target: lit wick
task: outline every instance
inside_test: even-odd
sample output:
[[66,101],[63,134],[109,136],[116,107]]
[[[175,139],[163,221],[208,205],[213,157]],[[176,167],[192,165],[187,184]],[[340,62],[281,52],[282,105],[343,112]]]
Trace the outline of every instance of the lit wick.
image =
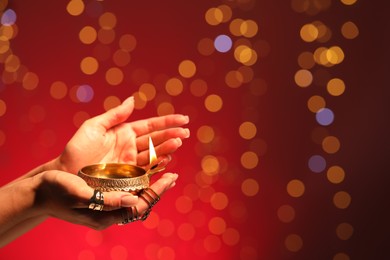
[[[157,159],[157,157],[154,147],[151,137],[149,135],[149,164],[152,165]],[[149,169],[153,169],[156,168],[158,165],[158,163],[154,165]]]
[[[150,136],[149,137],[149,163],[150,167],[147,171],[157,172],[161,171],[165,169],[165,167],[159,167],[164,160],[161,160],[157,162],[157,156],[152,140]],[[157,171],[152,171],[155,170]]]

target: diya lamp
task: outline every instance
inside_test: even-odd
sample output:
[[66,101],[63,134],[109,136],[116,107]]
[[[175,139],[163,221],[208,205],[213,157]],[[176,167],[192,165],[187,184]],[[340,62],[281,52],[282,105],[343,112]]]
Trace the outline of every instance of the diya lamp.
[[149,187],[151,177],[156,173],[164,170],[166,164],[163,164],[163,160],[158,161],[154,146],[151,138],[149,136],[149,164],[145,169],[141,167],[134,165],[123,163],[107,163],[95,164],[86,166],[79,170],[78,175],[80,177],[92,188],[102,191],[124,191],[136,194]]

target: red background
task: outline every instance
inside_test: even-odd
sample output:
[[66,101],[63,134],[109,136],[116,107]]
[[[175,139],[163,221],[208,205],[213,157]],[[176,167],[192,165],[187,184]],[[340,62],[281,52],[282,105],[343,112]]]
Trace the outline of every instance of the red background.
[[[116,35],[131,34],[138,40],[129,64],[123,68],[124,80],[117,86],[110,86],[104,79],[104,72],[114,65],[111,59],[101,61],[97,74],[85,75],[80,69],[80,60],[86,56],[93,56],[93,45],[82,44],[77,35],[85,24],[98,28],[98,17],[88,16],[86,12],[73,17],[65,10],[69,1],[10,1],[7,6],[17,13],[17,36],[11,40],[12,51],[28,69],[40,77],[36,89],[26,91],[21,82],[0,83],[0,98],[6,105],[6,111],[0,118],[0,183],[4,184],[59,154],[77,128],[73,120],[76,113],[82,111],[91,116],[104,112],[103,102],[107,96],[115,96],[122,100],[131,95],[145,82],[158,82],[159,76],[178,77],[178,63],[189,58],[198,66],[195,77],[205,80],[209,87],[203,97],[195,97],[189,90],[190,79],[183,79],[184,91],[178,96],[170,97],[162,84],[156,84],[157,98],[132,114],[131,120],[158,115],[157,108],[161,100],[170,102],[177,113],[189,114],[192,135],[175,155],[168,170],[180,174],[177,186],[166,194],[153,211],[151,218],[159,220],[159,226],[150,228],[147,221],[120,227],[114,226],[102,231],[92,231],[87,228],[51,219],[0,250],[0,259],[17,259],[29,257],[34,259],[205,259],[381,259],[390,253],[386,250],[386,234],[389,230],[387,208],[389,174],[386,162],[389,153],[388,120],[388,89],[387,82],[389,51],[389,24],[384,15],[386,9],[378,4],[358,0],[356,4],[349,6],[334,0],[327,9],[314,14],[298,13],[291,6],[291,1],[232,0],[218,1],[107,1],[98,2],[103,12],[112,12],[117,18]],[[201,38],[213,39],[220,34],[229,34],[228,23],[212,26],[205,22],[205,11],[222,4],[231,6],[234,18],[255,20],[259,28],[257,35],[249,40],[258,52],[258,61],[253,65],[254,79],[264,79],[267,87],[264,95],[252,95],[249,81],[238,88],[229,88],[224,81],[225,73],[241,66],[234,58],[233,49],[225,53],[216,52],[207,57],[198,52],[197,45]],[[342,78],[346,84],[346,92],[340,97],[327,96],[325,86],[313,84],[307,88],[299,88],[294,81],[294,74],[300,69],[296,59],[301,52],[323,46],[339,45],[346,56],[342,63],[326,70],[333,76]],[[314,95],[322,95],[335,115],[335,121],[324,129],[340,140],[341,148],[336,154],[327,154],[311,138],[312,130],[319,126],[313,113],[307,109],[307,100]],[[321,19],[333,32],[332,37],[327,43],[305,43],[298,34],[303,24]],[[313,174],[308,167],[308,159],[316,153],[326,158],[327,166],[340,165],[345,171],[345,180],[339,184],[329,183],[325,171]],[[198,181],[202,158],[208,155],[216,156],[223,166],[215,182],[201,187]],[[214,234],[209,222],[216,217],[222,218],[228,229],[239,233],[239,240],[232,244],[226,243],[223,234]],[[71,87],[86,83],[93,87],[95,97],[88,103],[76,102],[72,96]],[[359,27],[359,36],[351,41],[343,38],[338,28],[349,19]],[[190,202],[191,211],[186,213],[177,212],[177,199],[188,195],[191,188],[201,195]],[[68,96],[59,100],[50,97],[50,85],[57,80],[65,82],[68,88]],[[204,125],[211,126],[215,132],[214,143],[206,145],[197,140],[197,131]],[[209,94],[217,94],[223,99],[223,109],[214,113],[205,108],[204,101]],[[241,139],[238,128],[245,121],[252,121],[257,127],[256,136],[250,140]],[[245,151],[254,151],[260,160],[254,169],[245,169],[239,160]],[[332,198],[338,191],[345,191],[352,197],[351,203],[345,210],[335,207]],[[297,198],[290,196],[287,190],[288,182],[296,179],[305,184],[305,193]],[[223,209],[214,209],[206,199],[219,192],[226,195],[229,204]],[[283,205],[289,205],[296,211],[293,220],[287,224],[278,219],[278,209]],[[252,196],[246,196],[241,187],[247,179],[256,180],[260,189]],[[336,233],[339,223],[349,223],[353,228],[352,236],[342,240]],[[285,241],[292,234],[298,235],[302,243],[297,250],[290,250]],[[189,224],[195,231],[188,241],[178,236],[182,224]],[[118,42],[117,38],[108,47],[115,51]],[[85,1],[86,6],[94,1]]]

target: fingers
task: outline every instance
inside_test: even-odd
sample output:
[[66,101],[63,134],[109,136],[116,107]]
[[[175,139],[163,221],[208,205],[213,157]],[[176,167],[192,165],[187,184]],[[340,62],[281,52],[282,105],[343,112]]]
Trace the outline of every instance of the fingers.
[[[172,188],[176,185],[176,181],[178,177],[178,174],[170,173],[165,173],[163,176],[150,186],[150,187],[157,195],[161,197],[166,191]],[[144,200],[140,199],[139,198],[137,205],[138,212],[145,212],[149,207],[149,205]]]
[[188,128],[174,127],[176,128],[171,128],[153,132],[149,135],[145,135],[137,137],[136,144],[137,142],[137,148],[139,152],[142,151],[147,150],[149,149],[148,140],[149,136],[150,136],[153,142],[153,143],[156,147],[170,139],[176,138],[185,139],[190,137],[190,131]]
[[[149,213],[152,206],[157,202],[159,197],[163,195],[166,191],[175,186],[178,175],[171,173],[166,173],[150,187],[151,190],[147,189],[144,195],[145,199],[139,199],[136,205],[129,203],[133,206],[112,211],[93,211],[89,209],[79,209],[75,210],[70,214],[66,216],[65,220],[99,230],[106,228],[114,224],[120,223],[125,224],[135,221],[145,219],[145,213]],[[104,194],[109,196],[110,192]]]
[[137,136],[147,135],[155,131],[161,130],[169,128],[181,126],[187,124],[189,121],[189,117],[184,115],[176,114],[171,114],[173,115],[169,115],[157,117],[136,121],[131,123],[131,125]]
[[90,121],[91,121],[98,124],[102,126],[106,129],[109,129],[116,125],[117,125],[127,120],[130,115],[132,114],[134,107],[134,97],[129,97],[120,105],[111,109],[104,113],[95,117],[90,119]]

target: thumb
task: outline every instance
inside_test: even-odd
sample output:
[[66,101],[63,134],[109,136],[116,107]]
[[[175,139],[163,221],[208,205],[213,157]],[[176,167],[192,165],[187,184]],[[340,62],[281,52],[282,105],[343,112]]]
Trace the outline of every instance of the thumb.
[[122,102],[122,104],[118,106],[113,108],[102,114],[95,117],[94,121],[102,126],[106,129],[109,129],[127,120],[132,113],[134,109],[134,99],[133,95]]

